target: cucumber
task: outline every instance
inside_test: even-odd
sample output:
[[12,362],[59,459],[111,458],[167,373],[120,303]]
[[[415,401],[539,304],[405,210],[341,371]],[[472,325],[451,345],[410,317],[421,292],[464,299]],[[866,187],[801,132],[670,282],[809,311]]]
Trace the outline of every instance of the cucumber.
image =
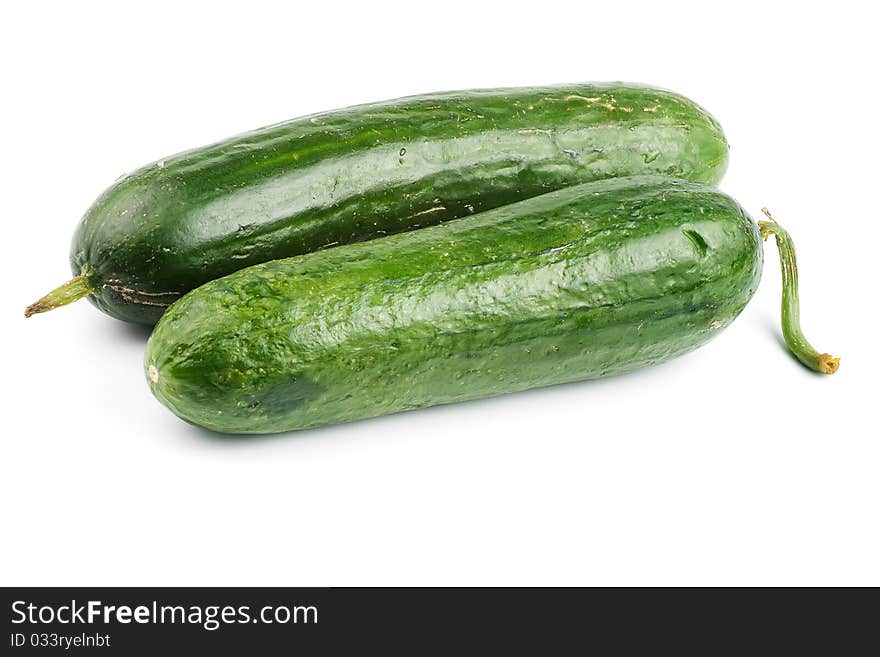
[[611,177],[658,173],[706,183],[717,183],[726,169],[728,146],[719,124],[698,105],[672,92],[612,82],[535,88],[477,90],[432,94],[355,107],[289,121],[164,159],[140,169],[107,189],[83,217],[72,243],[71,262],[75,278],[26,309],[27,316],[88,296],[100,309],[119,319],[153,325],[168,305],[198,285],[254,264],[439,223],[582,182]]
[[144,365],[154,395],[182,419],[221,433],[263,433],[293,430],[625,372],[664,361],[694,349],[716,335],[741,312],[758,285],[764,258],[758,229],[734,199],[707,185],[653,176],[605,180],[571,187],[430,228],[258,265],[205,284],[173,304],[153,330]]

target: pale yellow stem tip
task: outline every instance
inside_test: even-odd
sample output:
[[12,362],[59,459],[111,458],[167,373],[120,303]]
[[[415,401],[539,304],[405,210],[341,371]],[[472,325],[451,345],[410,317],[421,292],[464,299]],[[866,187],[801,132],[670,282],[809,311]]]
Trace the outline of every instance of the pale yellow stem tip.
[[829,354],[822,354],[819,358],[819,368],[822,373],[827,374],[834,374],[839,368],[839,363],[840,359],[836,357],[833,357]]

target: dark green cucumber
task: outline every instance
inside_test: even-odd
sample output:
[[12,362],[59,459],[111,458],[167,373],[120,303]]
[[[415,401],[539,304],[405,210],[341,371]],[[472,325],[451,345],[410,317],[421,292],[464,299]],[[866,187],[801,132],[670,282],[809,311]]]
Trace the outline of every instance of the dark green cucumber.
[[658,177],[635,177],[594,182],[567,188],[435,227],[255,266],[203,285],[173,305],[155,327],[144,363],[153,393],[184,420],[218,431],[233,433],[268,433],[309,427],[619,373],[668,360],[698,347],[728,325],[749,301],[759,281],[763,255],[757,227],[734,200],[710,186]]
[[728,146],[718,123],[698,105],[674,93],[640,86],[613,83],[439,93],[361,106],[293,120],[168,158],[138,170],[110,187],[86,213],[73,240],[71,259],[75,279],[29,307],[25,314],[45,311],[85,295],[113,317],[148,324],[155,323],[170,303],[200,284],[254,264],[439,223],[582,182],[618,176],[663,174],[705,183],[717,183],[726,169]]

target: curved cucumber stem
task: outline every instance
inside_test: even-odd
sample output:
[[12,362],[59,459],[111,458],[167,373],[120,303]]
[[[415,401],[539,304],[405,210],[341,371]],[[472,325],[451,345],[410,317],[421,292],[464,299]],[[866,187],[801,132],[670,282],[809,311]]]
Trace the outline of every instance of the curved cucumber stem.
[[781,318],[783,336],[788,347],[799,361],[812,370],[826,374],[833,374],[839,369],[839,359],[826,353],[820,353],[811,346],[805,337],[800,326],[798,283],[798,275],[795,248],[788,232],[777,223],[766,208],[761,209],[769,221],[758,221],[761,236],[765,241],[771,235],[775,236],[776,242],[780,257],[782,276],[782,295]]
[[44,312],[69,304],[91,294],[94,290],[88,279],[88,272],[84,271],[66,283],[53,290],[37,301],[25,308],[25,317]]

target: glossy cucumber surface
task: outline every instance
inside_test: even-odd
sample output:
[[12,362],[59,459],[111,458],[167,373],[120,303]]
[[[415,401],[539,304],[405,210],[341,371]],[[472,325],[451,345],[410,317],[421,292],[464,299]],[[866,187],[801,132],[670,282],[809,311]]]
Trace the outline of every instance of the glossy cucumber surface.
[[727,166],[728,146],[719,124],[697,104],[673,92],[618,83],[435,93],[354,107],[288,121],[164,159],[137,170],[107,189],[86,213],[73,239],[70,262],[79,282],[56,299],[33,304],[27,314],[44,311],[85,293],[100,308],[117,319],[154,324],[169,305],[194,287],[250,265],[409,230],[476,213],[567,186],[604,178],[645,174],[662,174],[712,184],[719,181]]
[[620,373],[667,360],[702,345],[732,321],[751,298],[760,278],[763,254],[757,227],[734,200],[710,186],[660,177],[634,177],[577,185],[430,228],[258,265],[205,284],[173,305],[157,325],[149,342],[145,365],[152,392],[182,419],[217,431],[233,433],[267,433],[310,427]]

